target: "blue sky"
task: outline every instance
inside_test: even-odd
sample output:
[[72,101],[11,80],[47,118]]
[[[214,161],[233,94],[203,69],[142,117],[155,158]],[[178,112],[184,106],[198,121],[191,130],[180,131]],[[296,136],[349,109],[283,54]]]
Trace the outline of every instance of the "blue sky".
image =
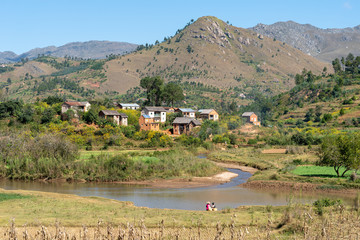
[[25,52],[37,47],[44,47],[53,45],[60,46],[70,42],[96,40],[122,41],[139,44],[153,43],[157,40],[161,41],[166,36],[172,36],[179,29],[185,26],[191,19],[195,20],[202,16],[215,16],[238,27],[248,28],[260,23],[270,24],[280,21],[292,20],[299,23],[308,23],[321,28],[336,28],[353,27],[360,24],[360,0],[354,0],[270,0],[246,1],[240,0],[209,0],[205,1],[187,0],[174,1],[170,0],[165,1],[107,0],[98,1],[92,0],[0,0],[0,17],[1,23],[0,52],[7,51],[12,51],[18,54]]

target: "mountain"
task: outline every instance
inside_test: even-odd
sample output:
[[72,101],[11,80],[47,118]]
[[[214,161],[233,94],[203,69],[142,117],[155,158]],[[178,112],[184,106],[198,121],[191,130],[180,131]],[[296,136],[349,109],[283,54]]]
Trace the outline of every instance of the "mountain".
[[[194,95],[205,100],[215,101],[215,95],[220,102],[225,100],[229,101],[234,100],[240,102],[240,96],[249,102],[248,96],[253,96],[257,93],[263,93],[267,95],[274,95],[288,90],[295,86],[294,76],[299,73],[305,68],[315,74],[320,74],[324,67],[331,69],[331,65],[320,61],[282,42],[261,35],[250,30],[232,26],[215,17],[207,16],[187,24],[183,29],[179,29],[174,36],[154,45],[139,46],[136,51],[126,55],[109,57],[104,60],[84,60],[41,56],[36,59],[19,63],[0,66],[0,86],[13,98],[30,98],[46,96],[57,93],[73,99],[83,99],[92,98],[100,95],[110,97],[125,93],[129,90],[140,92],[139,85],[141,79],[147,76],[160,76],[166,81],[175,81],[188,89],[188,96]],[[199,93],[207,90],[207,95]]]
[[330,29],[324,29],[318,28],[309,24],[301,24],[291,21],[279,22],[269,25],[263,24],[259,24],[250,29],[259,34],[272,38],[274,38],[294,47],[322,61],[330,62],[336,58],[346,57],[349,53],[353,53],[355,55],[360,55],[360,25],[353,28],[348,28],[338,29],[334,28]]
[[52,46],[40,48],[33,49],[27,52],[20,55],[16,55],[15,53],[7,51],[8,52],[0,52],[0,63],[17,62],[25,58],[33,59],[41,55],[49,55],[57,57],[63,57],[67,56],[80,58],[87,59],[89,58],[94,59],[103,59],[110,54],[121,55],[132,52],[136,49],[138,45],[124,42],[98,41],[89,41],[87,42],[77,42],[69,43],[59,47]]
[[294,84],[294,76],[305,68],[319,74],[326,65],[328,69],[332,69],[330,65],[322,62],[282,42],[260,35],[250,30],[232,26],[214,17],[208,16],[200,18],[196,21],[187,25],[184,29],[178,30],[176,35],[155,46],[146,46],[141,50],[111,61],[107,62],[105,67],[108,80],[99,88],[104,91],[109,90],[115,90],[124,94],[129,88],[139,86],[140,79],[146,76],[155,76],[159,75],[168,81],[197,82],[222,88],[236,87],[241,88],[243,92],[260,91],[271,94],[278,93],[291,88]]

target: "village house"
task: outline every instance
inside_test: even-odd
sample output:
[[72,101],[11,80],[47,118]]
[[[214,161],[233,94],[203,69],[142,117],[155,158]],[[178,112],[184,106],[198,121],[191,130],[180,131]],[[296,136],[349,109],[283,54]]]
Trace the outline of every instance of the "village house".
[[69,102],[64,102],[61,107],[61,113],[63,114],[70,110],[74,111],[74,116],[77,117],[78,117],[77,111],[78,113],[78,111],[82,112],[86,112],[90,109],[91,105],[89,102],[85,102],[67,101]]
[[114,110],[103,110],[99,112],[99,116],[105,118],[105,119],[112,118],[115,124],[116,123],[118,125],[128,126],[128,116],[124,113],[120,113]]
[[166,122],[166,110],[162,107],[145,107],[142,112],[142,114],[147,115],[151,118],[153,118],[154,122],[159,122],[163,123]]
[[193,118],[185,117],[177,117],[173,122],[173,134],[176,135],[187,134],[191,132],[194,128],[201,126],[201,122]]
[[219,114],[213,109],[201,109],[198,111],[200,114],[200,118],[203,120],[207,120],[218,121],[219,119]]
[[175,111],[175,108],[173,107],[164,107],[164,109],[165,109],[167,114],[172,113],[176,112]]
[[159,131],[159,122],[154,122],[154,118],[152,118],[148,115],[144,114],[142,114],[139,119],[139,122],[140,130],[144,130],[144,131],[148,130]]
[[138,104],[134,103],[114,103],[115,106],[121,109],[130,110],[136,110],[140,108],[140,106]]
[[196,110],[194,110],[190,108],[179,108],[174,112],[178,112],[182,113],[183,117],[195,118],[196,116],[195,117]]
[[247,123],[251,123],[255,125],[260,126],[261,122],[259,121],[258,120],[258,116],[253,112],[245,112],[241,115],[243,116],[241,117],[245,119]]

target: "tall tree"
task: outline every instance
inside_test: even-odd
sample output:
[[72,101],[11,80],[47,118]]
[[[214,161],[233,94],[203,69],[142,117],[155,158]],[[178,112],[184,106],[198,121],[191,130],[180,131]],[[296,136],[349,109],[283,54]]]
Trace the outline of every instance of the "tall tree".
[[150,105],[161,106],[163,87],[164,89],[164,80],[162,79],[158,76],[154,77],[146,77],[140,80],[140,86],[146,90],[147,97],[147,101],[146,104]]
[[182,88],[177,84],[173,82],[169,82],[171,83],[166,84],[163,91],[163,97],[164,101],[168,104],[172,104],[170,105],[173,106],[174,102],[182,101],[184,98],[184,96]]
[[336,59],[332,61],[333,68],[335,73],[340,73],[341,71],[341,64],[339,59],[337,57]]

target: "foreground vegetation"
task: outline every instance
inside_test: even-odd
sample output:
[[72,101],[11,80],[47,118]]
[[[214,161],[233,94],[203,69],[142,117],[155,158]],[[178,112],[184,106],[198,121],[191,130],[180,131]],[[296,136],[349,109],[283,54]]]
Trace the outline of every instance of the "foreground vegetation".
[[4,201],[0,201],[0,232],[5,239],[14,239],[23,236],[25,240],[33,238],[40,239],[135,239],[142,238],[155,239],[270,239],[356,239],[360,227],[358,219],[359,213],[359,199],[355,198],[352,206],[345,206],[341,202],[324,199],[318,201],[311,205],[300,205],[289,202],[287,206],[276,207],[270,206],[246,206],[233,209],[225,209],[217,212],[151,209],[135,207],[130,203],[94,197],[82,197],[62,194],[21,191],[8,191],[0,190],[2,194],[19,194],[27,197]]
[[87,181],[119,181],[142,180],[157,178],[178,178],[198,176],[198,177],[214,175],[222,170],[206,159],[197,158],[194,154],[184,150],[174,150],[146,152],[135,151],[118,154],[92,154],[85,157],[79,157],[78,151],[75,145],[64,137],[59,135],[47,134],[33,138],[25,136],[13,135],[0,139],[0,150],[1,156],[4,160],[0,165],[0,177],[4,177],[12,179],[32,180],[41,179],[57,179],[61,178],[69,180],[75,180],[84,179]]

